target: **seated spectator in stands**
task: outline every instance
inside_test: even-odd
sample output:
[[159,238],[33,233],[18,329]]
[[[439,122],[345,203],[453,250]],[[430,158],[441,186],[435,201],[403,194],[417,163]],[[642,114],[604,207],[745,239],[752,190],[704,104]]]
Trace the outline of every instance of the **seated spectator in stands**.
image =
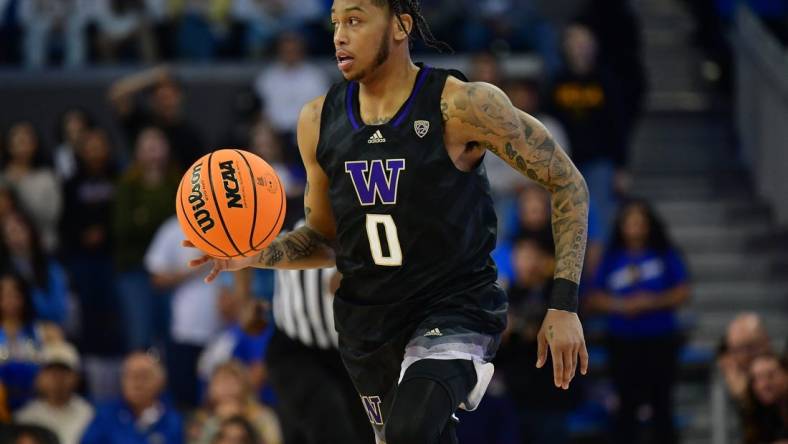
[[21,211],[9,215],[3,220],[0,232],[0,265],[16,272],[24,278],[32,293],[34,311],[36,319],[50,321],[62,325],[66,323],[68,314],[68,287],[66,273],[62,266],[42,249],[38,232],[30,220]]
[[60,444],[78,444],[85,429],[93,417],[93,407],[75,393],[79,380],[80,359],[76,349],[65,341],[47,345],[42,349],[41,358],[41,368],[36,379],[37,398],[29,402],[13,416],[19,424],[37,425],[48,429],[55,433],[58,437]]
[[[619,115],[624,146],[628,146],[643,109],[644,99],[648,88],[642,50],[642,25],[639,21],[637,7],[629,0],[607,0],[603,2],[587,2],[580,15],[582,21],[587,24],[599,42],[599,61],[608,67],[620,92],[619,97],[622,110]],[[689,3],[702,3],[702,1],[693,0]]]
[[198,374],[202,383],[207,384],[216,369],[221,365],[234,359],[244,364],[248,370],[250,384],[263,402],[272,404],[275,399],[270,386],[266,384],[268,377],[268,370],[265,362],[269,344],[273,335],[273,327],[269,319],[274,277],[272,270],[248,269],[232,273],[223,273],[218,280],[219,288],[218,311],[222,319],[224,327],[223,332],[215,337],[202,353],[198,365]]
[[532,0],[465,0],[461,2],[467,12],[464,16],[465,21],[459,29],[463,36],[465,49],[476,51],[495,48],[520,52],[525,51],[537,52],[543,57],[548,68],[548,72],[552,72],[557,64],[557,40],[556,33],[551,24],[543,19],[538,8]]
[[[264,115],[276,132],[283,136],[288,146],[294,146],[293,141],[299,115],[302,107],[313,98],[325,93],[329,86],[329,81],[326,73],[307,59],[307,54],[303,36],[293,32],[287,32],[280,36],[277,46],[276,61],[260,74],[255,81],[255,89],[264,106]],[[298,151],[294,148],[289,152],[285,152],[285,160],[291,162],[298,159]]]
[[19,408],[32,397],[35,377],[39,370],[38,355],[43,344],[63,337],[59,329],[51,324],[37,322],[31,293],[26,281],[16,274],[4,270],[0,275],[0,356],[4,356],[0,363],[0,382],[6,387],[8,406],[13,410]]
[[552,370],[548,365],[538,370],[534,365],[537,349],[537,335],[542,323],[552,285],[554,262],[552,246],[548,249],[535,239],[524,238],[515,242],[512,254],[514,276],[508,291],[510,303],[508,326],[495,362],[500,369],[509,394],[516,406],[524,442],[535,444],[557,444],[569,442],[567,423],[569,411],[576,404],[579,394],[578,387],[572,386],[568,392],[554,387]]
[[765,354],[754,358],[749,369],[749,379],[747,397],[743,414],[744,444],[775,443],[780,444],[788,442],[788,363],[773,354]]
[[58,123],[57,133],[57,137],[60,144],[56,147],[53,154],[54,168],[57,175],[63,181],[70,179],[76,173],[77,167],[77,153],[81,146],[85,135],[93,127],[92,120],[86,111],[80,108],[72,108],[65,111],[61,116]]
[[101,61],[105,63],[132,62],[152,63],[156,57],[156,47],[153,33],[146,15],[146,0],[103,0],[96,3],[94,7],[95,15],[94,19],[98,33],[95,43],[97,47]]
[[515,201],[509,205],[503,205],[501,228],[501,233],[499,237],[499,243],[493,253],[493,257],[498,265],[499,279],[505,284],[510,283],[514,277],[511,258],[513,244],[519,239],[529,239],[538,242],[546,252],[554,249],[551,226],[550,199],[548,193],[538,185],[530,182],[516,197]]
[[75,174],[64,184],[64,212],[61,221],[62,256],[70,273],[72,287],[79,301],[80,315],[79,347],[84,356],[84,367],[88,392],[93,400],[104,400],[116,396],[119,391],[117,381],[124,349],[121,312],[114,287],[112,260],[113,256],[112,237],[112,211],[116,188],[116,174],[110,142],[104,130],[96,128],[87,130],[80,148],[77,153]]
[[772,348],[771,340],[759,316],[754,313],[747,312],[739,315],[729,324],[717,363],[722,373],[729,393],[741,410],[746,400],[750,369],[754,358],[759,355],[770,352]]
[[638,410],[644,405],[650,405],[653,412],[653,423],[658,443],[675,443],[677,438],[674,426],[672,394],[676,379],[680,340],[676,310],[689,299],[689,279],[688,272],[680,253],[669,238],[662,222],[648,203],[640,200],[633,200],[623,205],[617,216],[610,244],[603,258],[593,283],[594,289],[587,302],[588,309],[607,315],[610,365],[611,376],[620,399],[615,429],[615,442],[630,444],[638,442]]
[[134,352],[125,359],[121,379],[122,399],[99,407],[93,420],[88,427],[81,441],[82,444],[147,444],[155,442],[171,444],[184,444],[183,429],[181,415],[160,399],[166,385],[166,372],[157,359],[146,353]]
[[146,251],[159,227],[175,212],[174,201],[180,175],[170,164],[170,148],[164,133],[155,127],[148,127],[140,133],[137,142],[134,161],[118,182],[112,217],[113,223],[112,239],[114,251],[117,289],[126,323],[127,345],[130,349],[143,349],[152,345],[155,340],[160,340],[167,334],[161,330],[166,327],[155,322],[159,316],[167,311],[165,298],[157,298],[151,285],[149,276],[143,265],[143,259]]
[[571,147],[571,158],[583,174],[588,184],[592,200],[595,204],[604,231],[608,232],[616,209],[616,198],[614,190],[617,175],[622,175],[627,162],[627,148],[621,123],[623,119],[620,97],[621,93],[606,67],[598,62],[598,51],[596,38],[587,26],[575,23],[566,28],[564,40],[564,52],[566,67],[554,77],[552,85],[549,90],[547,110],[564,125]]
[[249,422],[266,444],[282,444],[282,439],[279,424],[276,416],[272,409],[257,402],[255,394],[250,385],[247,369],[237,361],[230,361],[218,367],[214,372],[207,391],[206,410],[197,415],[196,419],[200,427],[201,432],[194,444],[208,444],[212,443],[220,429],[223,420],[236,416],[241,416]]
[[178,406],[193,408],[198,406],[198,393],[197,364],[200,354],[209,341],[217,335],[221,328],[219,316],[217,312],[218,287],[215,283],[207,284],[203,280],[207,271],[204,267],[197,269],[189,267],[188,262],[202,256],[198,250],[191,248],[182,248],[182,242],[186,237],[176,217],[172,216],[163,223],[156,233],[144,257],[144,263],[154,285],[159,291],[171,294],[169,337],[166,356],[168,373],[178,376],[170,381],[170,389]]
[[83,64],[87,57],[87,45],[85,31],[88,24],[88,9],[84,3],[75,1],[49,0],[28,0],[19,2],[18,18],[24,30],[24,38],[23,42],[25,63],[28,67],[39,68],[45,66],[50,58],[50,53],[59,52],[66,66],[77,67]]
[[[204,62],[212,60],[232,49],[231,46],[240,46],[241,42],[233,41],[233,17],[231,13],[234,2],[223,0],[203,0],[197,1],[178,2],[171,9],[177,23],[177,28],[175,32],[175,45],[178,58],[187,60]],[[235,48],[234,55],[240,55],[240,48]]]
[[306,179],[304,169],[300,161],[294,161],[286,158],[283,141],[270,124],[263,122],[259,122],[251,129],[250,142],[250,151],[260,156],[273,167],[281,181],[286,193],[288,211],[285,217],[284,226],[291,226],[304,217],[303,208],[303,198]]
[[[323,22],[326,16],[327,8],[324,0],[270,0],[266,1],[252,0],[236,0],[232,6],[232,14],[235,19],[245,25],[245,41],[246,51],[249,55],[258,56],[268,49],[282,33],[295,32],[309,34],[313,33],[321,28],[325,29]],[[310,40],[325,44],[325,40],[318,40],[316,36]]]
[[220,428],[211,444],[268,444],[268,441],[262,440],[252,424],[242,416],[234,416],[222,421]]
[[24,121],[13,124],[9,130],[5,145],[0,147],[0,168],[0,178],[3,178],[13,186],[21,208],[31,216],[42,236],[41,242],[47,252],[53,252],[57,245],[57,225],[60,215],[62,202],[60,189],[54,172],[44,165],[44,153],[39,144],[40,140],[31,122]]
[[[195,161],[204,154],[205,144],[196,127],[185,118],[183,105],[184,93],[180,84],[169,70],[159,67],[121,78],[112,84],[109,91],[109,99],[120,121],[129,145],[136,143],[142,131],[152,126],[157,127],[163,131],[170,146],[173,163],[179,166],[184,171]],[[149,92],[143,101],[141,96],[143,92]]]

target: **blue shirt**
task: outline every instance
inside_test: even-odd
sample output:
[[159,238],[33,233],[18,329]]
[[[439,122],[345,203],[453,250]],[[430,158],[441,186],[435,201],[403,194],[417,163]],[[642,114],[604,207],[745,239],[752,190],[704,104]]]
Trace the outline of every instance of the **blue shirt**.
[[[615,298],[625,299],[633,297],[642,292],[653,294],[660,293],[670,290],[688,281],[688,273],[684,262],[676,251],[671,250],[664,253],[650,251],[634,254],[624,251],[613,251],[606,254],[594,279],[594,287],[598,290],[603,291]],[[608,330],[610,335],[617,337],[650,337],[671,334],[677,331],[678,325],[674,310],[668,309],[643,313],[635,317],[612,314],[608,316]]]
[[4,330],[0,328],[0,381],[6,387],[9,407],[13,410],[19,408],[32,398],[34,394],[34,382],[39,370],[37,356],[40,351],[41,345],[34,325],[29,325],[17,333],[14,340],[10,341]]
[[146,426],[138,425],[137,421],[129,407],[122,401],[116,401],[99,407],[94,418],[83,435],[81,444],[184,444],[182,419],[176,411],[164,405],[163,414],[154,422]]
[[65,321],[67,316],[67,281],[65,272],[61,265],[54,261],[50,260],[47,265],[48,281],[47,289],[35,287],[32,292],[32,298],[35,309],[37,319],[51,321],[62,325]]

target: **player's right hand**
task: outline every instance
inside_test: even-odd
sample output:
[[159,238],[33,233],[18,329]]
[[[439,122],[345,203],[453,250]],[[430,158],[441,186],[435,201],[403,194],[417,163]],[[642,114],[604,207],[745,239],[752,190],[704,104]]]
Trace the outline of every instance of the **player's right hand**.
[[[208,255],[204,255],[196,259],[189,261],[188,265],[193,268],[200,267],[206,264],[211,264],[211,270],[204,280],[206,284],[213,282],[221,272],[228,271],[237,271],[251,266],[257,260],[257,256],[232,258],[230,259],[220,259]],[[191,242],[185,239],[181,246],[189,248],[198,248]]]

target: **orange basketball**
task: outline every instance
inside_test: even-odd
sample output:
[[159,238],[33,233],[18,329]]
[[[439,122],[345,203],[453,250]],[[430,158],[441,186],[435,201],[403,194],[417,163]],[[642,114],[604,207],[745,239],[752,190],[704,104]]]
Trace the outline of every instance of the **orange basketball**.
[[280,231],[285,217],[286,201],[284,189],[274,169],[261,158],[248,152],[235,149],[222,149],[206,155],[193,164],[182,178],[176,198],[177,217],[186,236],[194,245],[208,255],[219,258],[228,258],[254,255],[273,241]]

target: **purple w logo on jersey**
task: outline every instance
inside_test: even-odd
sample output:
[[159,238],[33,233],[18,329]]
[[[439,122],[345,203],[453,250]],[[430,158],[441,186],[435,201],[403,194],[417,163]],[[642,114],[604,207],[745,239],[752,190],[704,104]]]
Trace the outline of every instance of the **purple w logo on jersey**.
[[368,161],[351,161],[345,162],[345,171],[350,175],[362,206],[376,205],[378,195],[383,204],[390,205],[396,204],[397,196],[398,181],[401,171],[405,170],[405,159],[387,159],[385,170],[381,160]]
[[370,422],[376,425],[383,425],[383,418],[381,408],[381,401],[380,397],[376,396],[362,396],[361,398],[366,412],[369,418]]

